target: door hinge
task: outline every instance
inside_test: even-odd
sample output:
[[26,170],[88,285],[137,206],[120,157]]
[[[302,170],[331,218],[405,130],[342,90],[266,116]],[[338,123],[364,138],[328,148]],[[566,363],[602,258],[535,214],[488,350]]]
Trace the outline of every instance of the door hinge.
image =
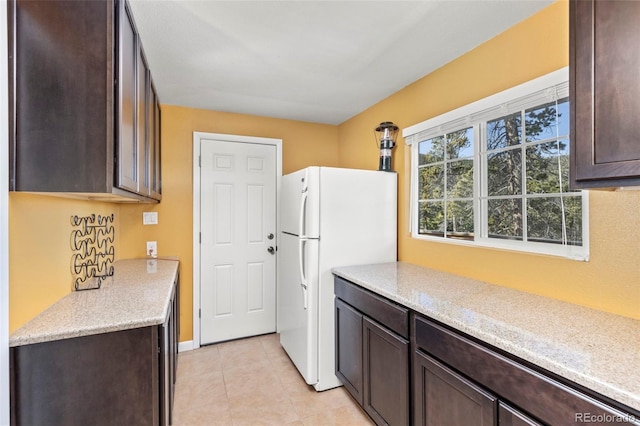
[[199,243],[201,243],[202,237],[201,232],[199,232]]
[[199,309],[199,318],[201,318],[201,309]]
[[201,157],[200,155],[198,160],[199,164],[199,167],[201,167]]

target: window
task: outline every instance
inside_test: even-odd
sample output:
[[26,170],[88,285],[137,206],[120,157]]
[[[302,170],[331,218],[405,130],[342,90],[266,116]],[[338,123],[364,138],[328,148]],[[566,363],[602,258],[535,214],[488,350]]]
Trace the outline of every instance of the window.
[[418,146],[419,155],[418,178],[418,205],[419,213],[418,234],[429,235],[450,238],[473,239],[474,226],[473,189],[474,157],[474,128],[465,128],[420,142]]
[[412,164],[411,231],[415,238],[555,255],[584,260],[588,259],[588,206],[587,193],[569,190],[569,124],[568,71],[564,69],[403,130],[406,143],[412,146]]

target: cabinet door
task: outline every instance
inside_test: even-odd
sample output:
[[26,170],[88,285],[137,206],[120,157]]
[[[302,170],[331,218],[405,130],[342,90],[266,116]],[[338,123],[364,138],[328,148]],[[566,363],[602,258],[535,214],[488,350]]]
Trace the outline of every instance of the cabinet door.
[[171,342],[173,337],[173,318],[172,307],[170,303],[168,316],[164,324],[159,327],[160,344],[159,365],[159,370],[160,384],[159,388],[160,402],[160,425],[171,425],[172,407],[173,375],[172,364],[172,346]]
[[148,135],[149,145],[149,173],[150,197],[156,199],[161,200],[160,147],[161,138],[160,131],[160,105],[156,90],[153,81],[150,76],[150,85],[148,111],[148,121],[149,131]]
[[176,380],[177,374],[177,367],[179,346],[180,326],[180,278],[179,272],[175,282],[175,296],[173,302],[173,308],[174,322],[175,334],[174,363],[173,367],[174,371],[174,385]]
[[113,168],[114,143],[113,136],[114,76],[112,66],[114,46],[111,30],[114,25],[113,2],[81,1],[11,1],[6,3],[8,11],[10,61],[4,63],[9,66],[9,121],[11,189],[18,191],[53,192],[111,192],[114,183]]
[[364,388],[363,393],[364,401],[363,408],[378,425],[409,425],[409,345],[408,341],[380,326],[366,317],[363,317]]
[[131,12],[126,2],[119,2],[118,47],[118,57],[119,61],[118,72],[118,104],[120,108],[118,114],[117,164],[118,171],[117,176],[117,187],[134,192],[138,192],[139,179],[137,133],[136,122],[137,106],[136,102],[137,96],[137,73],[136,68],[138,61],[137,34]]
[[619,0],[612,1],[574,0],[570,4],[571,129],[571,174],[572,186],[576,188],[603,187],[613,187],[625,185],[640,185],[640,119],[640,79],[637,74],[640,67],[640,50],[628,46],[640,46],[640,2]]
[[363,318],[362,314],[352,308],[341,300],[336,298],[335,303],[336,350],[336,374],[347,390],[360,405],[363,406],[363,373],[362,342]]
[[518,410],[502,402],[499,402],[498,413],[499,422],[498,423],[499,426],[542,426],[542,424],[531,418],[525,414]]
[[149,131],[148,120],[149,98],[149,70],[145,56],[140,42],[138,37],[137,49],[136,82],[136,133],[137,169],[139,172],[138,178],[139,182],[138,187],[138,193],[145,195],[150,195],[150,142],[148,136]]
[[11,348],[11,425],[86,425],[99,426],[126,425],[155,426],[159,424],[159,389],[158,346],[159,342],[158,327],[153,326],[59,340],[15,347]]
[[493,396],[465,378],[434,359],[418,351],[414,351],[414,424],[418,425],[437,426],[445,425],[450,426],[486,426],[495,425],[497,418],[497,398]]

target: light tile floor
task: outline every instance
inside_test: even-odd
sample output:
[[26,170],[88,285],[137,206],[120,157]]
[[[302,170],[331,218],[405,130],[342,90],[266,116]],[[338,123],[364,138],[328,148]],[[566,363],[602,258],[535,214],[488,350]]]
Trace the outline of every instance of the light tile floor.
[[212,345],[179,354],[174,409],[173,424],[177,426],[224,425],[373,425],[370,420],[342,387],[318,393],[306,384],[280,345],[277,333],[261,336]]

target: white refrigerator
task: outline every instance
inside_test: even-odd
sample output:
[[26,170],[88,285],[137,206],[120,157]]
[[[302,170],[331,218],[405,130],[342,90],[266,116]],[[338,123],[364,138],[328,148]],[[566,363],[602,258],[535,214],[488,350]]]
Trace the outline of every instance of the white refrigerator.
[[277,326],[281,344],[307,383],[314,386],[317,392],[342,385],[335,374],[334,284],[331,268],[340,266],[375,263],[392,262],[397,260],[397,174],[389,172],[322,167],[309,167],[282,177],[281,185],[280,214],[280,232],[278,246]]

